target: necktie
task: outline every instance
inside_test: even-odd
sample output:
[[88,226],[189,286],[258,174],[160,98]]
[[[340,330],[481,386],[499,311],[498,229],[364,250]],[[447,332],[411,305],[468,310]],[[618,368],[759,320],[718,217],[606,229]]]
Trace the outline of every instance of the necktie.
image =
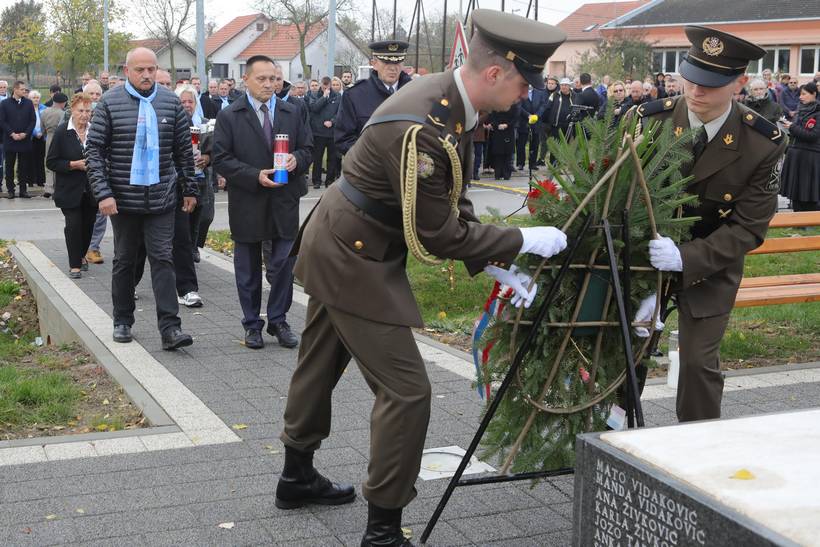
[[693,164],[696,163],[703,153],[708,142],[708,136],[706,131],[705,126],[701,126],[696,135],[692,150],[693,154]]
[[394,92],[394,88],[392,86],[388,86],[387,91],[388,91],[388,95],[392,95]]
[[272,151],[272,126],[270,118],[268,114],[269,110],[267,104],[262,104],[259,109],[263,114],[263,118],[262,129],[267,143],[268,149]]

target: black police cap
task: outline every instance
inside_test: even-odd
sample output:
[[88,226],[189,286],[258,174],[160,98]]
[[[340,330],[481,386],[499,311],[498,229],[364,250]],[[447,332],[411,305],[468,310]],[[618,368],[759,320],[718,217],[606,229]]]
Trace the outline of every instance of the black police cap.
[[374,41],[369,44],[373,57],[390,64],[396,64],[404,62],[406,56],[406,52],[409,47],[409,42],[398,40],[389,40],[387,41]]
[[475,28],[495,49],[497,53],[512,62],[523,77],[536,89],[544,89],[545,85],[543,75],[547,60],[566,39],[566,33],[557,27],[512,14],[488,9],[475,9],[472,13],[472,21]]
[[716,88],[725,86],[746,72],[748,64],[752,61],[762,58],[765,54],[765,50],[754,44],[731,34],[707,27],[690,25],[684,28],[687,37],[692,45],[685,56],[679,67],[679,72],[683,78],[693,83],[706,87]]

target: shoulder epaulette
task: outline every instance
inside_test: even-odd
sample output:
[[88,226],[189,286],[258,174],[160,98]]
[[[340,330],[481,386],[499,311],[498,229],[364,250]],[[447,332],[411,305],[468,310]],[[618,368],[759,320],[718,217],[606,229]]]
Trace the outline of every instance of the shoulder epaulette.
[[677,99],[670,98],[666,98],[653,101],[639,105],[636,111],[638,116],[641,117],[651,116],[659,113],[673,109]]
[[430,123],[440,129],[444,127],[449,119],[450,113],[449,101],[444,97],[434,104],[427,118]]
[[778,145],[784,139],[784,135],[778,126],[761,116],[750,110],[748,110],[742,114],[744,123]]

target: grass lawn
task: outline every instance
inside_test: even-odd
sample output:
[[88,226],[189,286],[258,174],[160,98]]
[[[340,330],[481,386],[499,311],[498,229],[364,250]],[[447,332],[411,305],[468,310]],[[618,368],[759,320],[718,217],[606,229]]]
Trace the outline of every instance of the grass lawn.
[[83,348],[75,344],[44,346],[38,337],[39,331],[36,303],[23,277],[6,248],[6,243],[0,240],[0,440],[116,430],[143,426],[144,421],[138,408],[132,405],[120,388]]
[[[814,361],[820,360],[820,302],[791,305],[769,306],[737,309],[733,311],[727,331],[721,345],[721,356],[724,366],[730,368],[742,368]],[[482,274],[470,279],[462,263],[455,263],[456,281],[454,291],[450,287],[446,266],[431,267],[423,265],[409,256],[407,271],[426,326],[425,331],[442,341],[467,349],[473,325],[491,290],[493,280]],[[770,275],[820,272],[820,251],[748,256],[744,273],[748,277]],[[209,232],[208,246],[231,255],[232,245],[228,230]],[[820,234],[820,227],[805,231],[786,229],[770,230],[769,237]],[[662,349],[669,332],[677,327],[677,318],[674,312],[668,319]],[[527,222],[526,217],[515,217],[514,223]]]

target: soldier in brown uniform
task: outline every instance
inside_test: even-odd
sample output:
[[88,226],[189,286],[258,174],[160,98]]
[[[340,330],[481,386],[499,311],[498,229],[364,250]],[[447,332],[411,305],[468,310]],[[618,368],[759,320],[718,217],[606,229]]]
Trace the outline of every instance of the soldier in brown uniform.
[[[643,126],[656,120],[671,120],[676,132],[698,127],[692,150],[694,158],[690,173],[695,177],[687,191],[698,196],[699,204],[684,212],[686,216],[702,217],[692,228],[692,240],[677,247],[670,238],[662,237],[649,243],[651,263],[660,270],[680,273],[677,277],[677,301],[680,338],[680,369],[677,393],[677,416],[680,421],[719,418],[724,380],[720,370],[719,349],[742,276],[745,255],[763,242],[771,218],[776,211],[780,170],[786,142],[779,128],[732,98],[735,92],[744,86],[748,79],[745,73],[748,63],[763,56],[764,49],[734,36],[708,27],[689,26],[684,30],[692,45],[679,69],[684,82],[684,96],[655,101],[636,107]],[[651,317],[654,305],[647,300],[638,313],[644,319]]]
[[560,29],[512,15],[488,10],[474,10],[472,17],[475,29],[466,66],[414,80],[379,107],[344,160],[342,177],[326,192],[303,229],[295,272],[310,297],[298,366],[291,381],[282,437],[287,457],[276,495],[277,507],[288,509],[309,503],[338,504],[354,500],[353,487],[332,484],[312,467],[313,452],[330,433],[332,390],[353,355],[376,399],[371,416],[371,455],[363,495],[369,501],[368,524],[361,545],[409,545],[400,530],[402,508],[413,499],[430,411],[431,387],[411,329],[423,324],[405,272],[408,249],[424,261],[433,256],[462,260],[472,275],[485,271],[516,288],[515,304],[528,306],[536,294],[527,291],[529,278],[509,265],[522,251],[550,257],[566,247],[566,236],[554,227],[512,228],[480,224],[465,193],[464,177],[472,172],[472,134],[480,111],[505,110],[527,95],[528,83],[543,88],[542,72],[547,58],[566,37]]

